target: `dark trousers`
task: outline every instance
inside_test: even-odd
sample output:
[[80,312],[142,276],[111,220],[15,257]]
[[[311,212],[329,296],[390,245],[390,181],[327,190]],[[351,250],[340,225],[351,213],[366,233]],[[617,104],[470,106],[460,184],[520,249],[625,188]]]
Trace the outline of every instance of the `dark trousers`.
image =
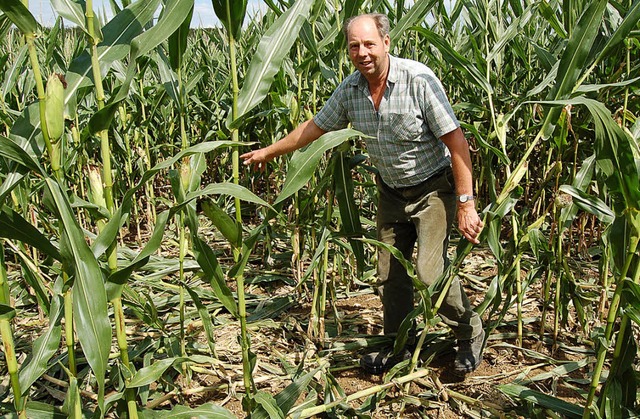
[[[415,266],[418,278],[427,286],[431,285],[442,273],[448,261],[447,252],[449,234],[456,214],[456,198],[452,170],[448,168],[420,184],[412,187],[393,189],[377,178],[379,197],[377,220],[378,239],[383,242],[395,246],[407,260],[412,261],[414,247],[417,241],[417,255]],[[384,333],[390,335],[396,333],[403,319],[414,309],[414,289],[411,279],[402,265],[386,250],[380,249],[378,255],[378,278],[380,282],[379,290],[384,309]],[[471,309],[469,301],[457,276],[453,281],[438,314],[447,325],[451,327],[458,340],[470,339],[479,335],[483,329],[480,317]]]

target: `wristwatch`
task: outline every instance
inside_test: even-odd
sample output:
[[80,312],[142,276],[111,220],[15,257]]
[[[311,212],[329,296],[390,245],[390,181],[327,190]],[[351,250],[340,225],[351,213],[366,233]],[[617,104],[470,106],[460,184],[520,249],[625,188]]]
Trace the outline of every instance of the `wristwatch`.
[[474,200],[474,196],[473,195],[461,194],[463,195],[458,195],[457,198],[458,202],[463,203],[468,202],[466,201]]

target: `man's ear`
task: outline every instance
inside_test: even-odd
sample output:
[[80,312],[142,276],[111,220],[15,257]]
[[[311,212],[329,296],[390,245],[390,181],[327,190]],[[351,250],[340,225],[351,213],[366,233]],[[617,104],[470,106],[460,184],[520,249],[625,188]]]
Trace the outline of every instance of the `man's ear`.
[[387,52],[388,53],[390,49],[390,37],[387,33],[385,36],[383,41],[385,46],[385,52]]

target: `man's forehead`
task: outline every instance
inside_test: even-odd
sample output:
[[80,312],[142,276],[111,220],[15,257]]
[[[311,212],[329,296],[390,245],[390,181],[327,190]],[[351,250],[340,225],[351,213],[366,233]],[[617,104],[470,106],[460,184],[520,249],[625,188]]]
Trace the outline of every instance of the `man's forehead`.
[[374,20],[367,16],[355,18],[350,24],[348,30],[348,38],[351,39],[354,31],[358,31],[359,37],[374,40],[380,39],[380,35],[377,27]]

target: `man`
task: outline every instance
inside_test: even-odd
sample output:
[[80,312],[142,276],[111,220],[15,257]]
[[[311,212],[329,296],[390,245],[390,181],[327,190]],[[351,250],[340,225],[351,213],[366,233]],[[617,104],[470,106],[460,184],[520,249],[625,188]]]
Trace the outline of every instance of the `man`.
[[[458,229],[468,240],[476,244],[482,224],[474,205],[469,147],[440,82],[429,68],[420,63],[390,56],[389,18],[380,14],[366,14],[349,19],[344,26],[350,59],[357,70],[341,83],[321,111],[313,118],[303,123],[281,140],[267,147],[240,155],[246,165],[254,165],[261,169],[273,158],[306,146],[326,132],[345,128],[350,123],[356,129],[372,137],[366,140],[371,160],[378,170],[377,183],[379,198],[377,218],[378,239],[401,250],[407,260],[411,260],[416,240],[418,244],[416,269],[419,279],[427,285],[433,283],[443,271],[448,260],[446,254],[450,229],[457,210]],[[458,346],[454,368],[457,373],[464,374],[475,370],[481,361],[484,333],[479,316],[472,309],[459,281],[456,277],[438,314],[456,334]],[[413,285],[406,271],[388,251],[380,250],[378,263],[379,289],[383,306],[385,335],[394,336],[403,320],[413,309]],[[369,373],[380,374],[411,355],[406,348],[396,355],[390,347],[361,357],[361,366]]]

